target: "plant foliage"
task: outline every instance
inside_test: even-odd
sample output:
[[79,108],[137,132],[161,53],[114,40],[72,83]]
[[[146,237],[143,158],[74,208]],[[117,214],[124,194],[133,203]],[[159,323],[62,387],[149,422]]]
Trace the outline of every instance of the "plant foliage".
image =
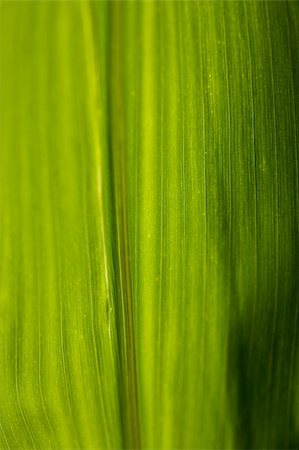
[[299,443],[299,354],[298,350],[299,250],[298,132],[299,102],[299,5],[297,1],[79,1],[0,1],[0,449],[245,449],[296,449]]

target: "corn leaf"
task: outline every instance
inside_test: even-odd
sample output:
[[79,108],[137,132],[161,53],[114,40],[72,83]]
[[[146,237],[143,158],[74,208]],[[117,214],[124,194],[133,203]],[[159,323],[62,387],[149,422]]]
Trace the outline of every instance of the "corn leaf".
[[299,444],[299,346],[298,338],[299,262],[298,118],[299,114],[299,5],[297,1],[0,1],[0,449],[296,449]]

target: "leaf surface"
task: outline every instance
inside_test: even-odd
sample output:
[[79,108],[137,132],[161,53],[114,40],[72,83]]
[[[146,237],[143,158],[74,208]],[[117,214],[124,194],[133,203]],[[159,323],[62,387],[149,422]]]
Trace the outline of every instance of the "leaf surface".
[[298,219],[299,10],[297,1],[148,1],[0,2],[0,447],[4,449],[134,449],[275,449],[297,448],[299,443],[298,262]]

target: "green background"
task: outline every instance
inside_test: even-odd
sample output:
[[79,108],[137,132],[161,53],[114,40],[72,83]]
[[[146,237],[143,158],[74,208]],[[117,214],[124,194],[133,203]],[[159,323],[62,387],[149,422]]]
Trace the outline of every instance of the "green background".
[[299,354],[298,350],[299,250],[298,132],[299,100],[299,3],[295,1],[210,1],[128,1],[124,2],[0,1],[0,449],[220,449],[296,449],[299,444]]

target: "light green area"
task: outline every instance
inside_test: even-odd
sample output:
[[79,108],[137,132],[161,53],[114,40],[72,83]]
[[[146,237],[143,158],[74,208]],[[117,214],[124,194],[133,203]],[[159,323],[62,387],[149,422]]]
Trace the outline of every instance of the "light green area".
[[299,261],[298,121],[299,113],[299,2],[227,1],[196,1],[52,1],[0,2],[0,449],[176,449],[294,449],[299,446],[299,344],[298,339]]

